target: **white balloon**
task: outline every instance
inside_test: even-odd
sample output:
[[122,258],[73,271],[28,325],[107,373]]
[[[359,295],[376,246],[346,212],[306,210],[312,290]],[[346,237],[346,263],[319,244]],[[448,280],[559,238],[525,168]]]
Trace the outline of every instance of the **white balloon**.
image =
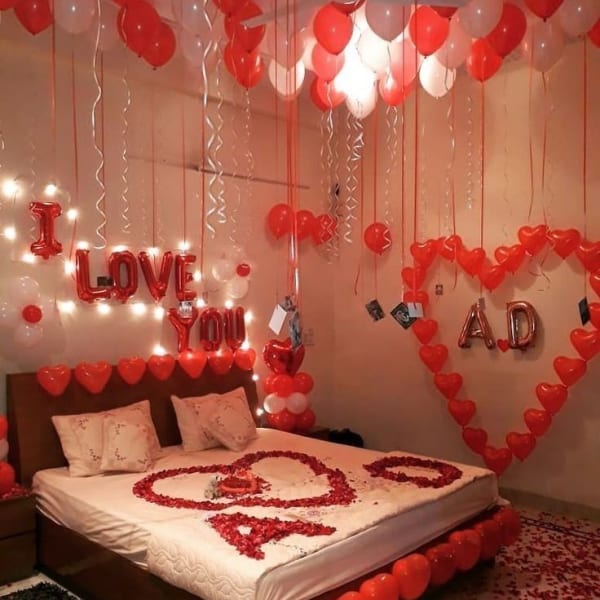
[[408,86],[416,77],[418,70],[423,58],[418,52],[410,37],[407,37],[402,40],[396,41],[389,45],[390,57],[390,70],[394,78],[404,86]]
[[457,12],[461,25],[466,33],[475,38],[482,38],[488,35],[497,25],[502,15],[503,7],[503,2],[500,0],[471,0],[466,6],[459,8]]
[[[99,26],[100,26],[99,49],[103,51],[107,51],[113,48],[119,40],[119,34],[117,28],[117,20],[119,9],[113,3],[107,2],[101,4],[101,10]],[[92,40],[95,44],[97,33],[95,29],[90,30]]]
[[201,67],[204,59],[204,54],[207,48],[201,37],[182,28],[179,38],[179,45],[183,56],[192,66]]
[[283,30],[275,24],[268,24],[265,35],[265,45],[267,54],[272,58],[285,67],[291,68],[295,64],[301,59],[304,49],[304,41],[303,37],[307,34],[297,34],[288,36],[284,28]]
[[409,20],[411,13],[411,8],[395,0],[370,0],[364,4],[366,20],[372,31],[381,38],[388,41],[392,41],[402,34]]
[[26,276],[19,277],[16,277],[10,280],[7,287],[8,297],[18,307],[22,307],[28,304],[36,304],[40,301],[39,285],[37,281],[30,277]]
[[276,414],[284,410],[286,405],[286,401],[285,398],[281,397],[274,393],[268,395],[264,398],[263,407],[266,412],[270,414]]
[[[198,35],[206,42],[210,41],[218,41],[220,34],[219,28],[217,24],[220,20],[219,10],[213,2],[207,2],[206,9],[209,15],[205,15],[204,2],[196,0],[173,0],[173,10],[176,19],[181,25],[185,29],[191,33]],[[211,28],[209,21],[213,24]]]
[[228,281],[225,286],[225,293],[232,298],[236,299],[240,299],[246,296],[249,289],[249,285],[248,278],[236,276],[234,278]]
[[96,15],[96,0],[54,0],[54,19],[59,26],[69,33],[74,34],[80,34],[90,29]]
[[7,458],[9,449],[9,445],[7,440],[5,439],[1,439],[0,442],[0,461],[5,461]]
[[43,329],[41,325],[37,324],[30,324],[22,323],[16,326],[14,333],[14,341],[20,345],[24,346],[26,348],[31,348],[41,341],[43,334]]
[[560,27],[551,20],[537,20],[537,22],[529,25],[521,46],[523,54],[533,68],[539,71],[544,72],[550,69],[561,57],[564,49],[564,35]]
[[374,82],[370,89],[361,92],[360,97],[348,95],[345,102],[348,110],[358,119],[362,119],[368,116],[375,108],[377,101],[377,88]]
[[352,20],[354,28],[358,30],[361,33],[366,30],[369,29],[369,25],[367,21],[366,12],[366,5],[363,3],[358,9],[353,12],[350,16]]
[[271,83],[278,93],[285,97],[293,96],[299,91],[304,81],[305,73],[305,69],[304,65],[301,61],[296,64],[295,68],[289,69],[273,60],[269,63],[268,72],[268,76]]
[[449,34],[443,46],[434,53],[439,62],[450,68],[457,68],[462,65],[470,51],[471,44],[471,40],[465,32],[459,22],[458,18],[451,18],[450,23]]
[[21,317],[21,313],[22,307],[17,308],[12,302],[6,301],[2,301],[0,304],[0,326],[12,326],[16,325],[19,321]]
[[313,50],[316,44],[317,43],[311,28],[305,28],[300,31],[298,35],[302,39],[303,45],[304,50],[301,59],[306,69],[314,71],[314,66],[312,62],[312,56]]
[[300,414],[306,410],[309,406],[309,402],[307,396],[303,394],[298,392],[293,392],[286,400],[286,407],[288,411],[294,414]]
[[383,74],[388,68],[390,64],[390,44],[367,28],[360,36],[357,46],[357,50],[363,64],[368,68],[378,74]]
[[440,98],[446,94],[453,86],[456,78],[456,69],[450,69],[442,64],[433,54],[425,58],[421,66],[419,73],[419,79],[423,88],[434,98]]
[[233,278],[236,273],[236,266],[234,262],[226,258],[220,258],[212,265],[211,270],[212,275],[215,280],[219,282],[224,282],[228,281]]
[[597,0],[565,0],[561,5],[557,11],[559,20],[562,28],[565,33],[572,37],[576,37],[586,34],[594,25],[600,17],[600,2]]

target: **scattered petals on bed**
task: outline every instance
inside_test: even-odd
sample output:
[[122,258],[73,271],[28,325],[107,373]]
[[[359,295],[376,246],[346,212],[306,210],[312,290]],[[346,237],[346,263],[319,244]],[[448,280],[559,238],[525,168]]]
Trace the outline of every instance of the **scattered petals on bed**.
[[[401,483],[410,483],[415,485],[420,488],[441,488],[449,485],[460,478],[463,474],[461,470],[454,466],[437,460],[429,459],[423,459],[412,456],[387,456],[368,464],[363,465],[366,470],[370,473],[372,477],[380,477]],[[431,478],[421,475],[409,475],[404,472],[390,469],[404,467],[431,470],[436,471],[440,475],[435,478]]]
[[[207,520],[211,525],[221,536],[225,540],[237,549],[239,553],[258,560],[264,559],[265,555],[260,547],[270,541],[278,541],[290,535],[297,534],[310,537],[322,535],[331,535],[336,532],[336,528],[300,520],[286,521],[276,518],[258,518],[239,513],[219,514],[211,517]],[[248,528],[248,532],[242,531],[241,528]]]
[[[133,494],[151,503],[176,508],[216,511],[235,506],[253,507],[257,506],[283,508],[327,506],[341,506],[350,504],[356,497],[356,492],[349,484],[345,475],[341,470],[331,468],[315,457],[299,452],[281,450],[261,451],[248,454],[228,465],[224,464],[202,465],[158,471],[149,475],[133,485]],[[329,491],[318,496],[294,498],[283,498],[263,496],[255,493],[228,495],[230,501],[216,501],[215,499],[197,500],[193,498],[175,497],[159,493],[153,488],[157,482],[188,475],[199,474],[213,474],[231,476],[240,471],[250,470],[252,466],[261,461],[276,458],[282,458],[300,462],[310,470],[314,476],[325,476],[329,485]]]

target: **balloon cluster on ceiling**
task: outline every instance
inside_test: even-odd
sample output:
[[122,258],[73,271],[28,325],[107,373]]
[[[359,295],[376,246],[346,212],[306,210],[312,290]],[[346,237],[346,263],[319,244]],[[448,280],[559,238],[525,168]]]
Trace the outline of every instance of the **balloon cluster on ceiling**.
[[297,29],[300,18],[286,16],[285,27],[271,23],[252,27],[245,21],[264,12],[255,0],[215,0],[224,14],[226,31],[229,41],[224,50],[225,65],[239,83],[248,88],[258,84],[265,70],[264,57],[269,57],[268,76],[279,95],[287,100],[296,97],[304,81],[306,69],[315,72],[310,91],[313,102],[323,111],[344,103],[357,118],[365,117],[373,110],[380,95],[383,102],[391,106],[399,105],[410,92],[418,78],[422,87],[435,98],[445,95],[454,84],[457,69],[464,63],[469,74],[476,80],[485,81],[494,75],[502,65],[503,59],[519,47],[532,68],[545,72],[561,58],[566,39],[586,35],[600,48],[600,2],[593,0],[525,0],[526,8],[500,0],[470,0],[464,7],[412,6],[393,0],[351,0],[347,2],[332,2],[318,9],[306,27]]

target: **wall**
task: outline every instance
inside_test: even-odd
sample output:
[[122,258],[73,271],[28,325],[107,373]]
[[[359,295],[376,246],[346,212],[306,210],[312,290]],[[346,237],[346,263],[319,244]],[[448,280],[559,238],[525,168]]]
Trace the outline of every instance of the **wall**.
[[[107,249],[123,243],[135,253],[154,245],[175,252],[184,236],[183,185],[185,163],[187,223],[186,238],[200,263],[200,243],[204,234],[204,281],[196,290],[207,290],[209,305],[222,307],[226,297],[222,285],[211,278],[211,266],[237,243],[243,245],[244,257],[252,268],[249,294],[239,302],[255,316],[248,328],[249,343],[258,351],[257,372],[267,374],[259,354],[266,340],[276,336],[266,328],[276,302],[287,293],[286,242],[274,242],[264,231],[264,216],[273,203],[286,201],[285,122],[268,83],[251,94],[251,113],[246,113],[244,95],[226,72],[213,71],[213,79],[220,78],[223,98],[216,97],[216,80],[210,85],[209,117],[217,123],[217,105],[222,101],[222,146],[216,156],[224,173],[246,175],[251,159],[255,165],[254,179],[200,173],[198,166],[212,164],[201,152],[202,100],[199,75],[186,70],[180,57],[156,73],[119,45],[104,55],[106,229]],[[76,301],[73,314],[54,314],[41,342],[30,350],[12,342],[13,329],[0,328],[0,373],[36,370],[39,366],[64,363],[72,367],[81,361],[105,360],[115,364],[120,357],[137,356],[148,357],[157,343],[175,355],[177,337],[166,318],[159,322],[152,318],[153,303],[140,273],[140,288],[132,300],[144,302],[149,310],[143,317],[132,314],[130,304],[112,303],[110,315],[99,315],[95,307],[77,300],[74,280],[64,274],[64,258],[68,255],[73,228],[64,216],[57,220],[57,237],[64,245],[65,255],[30,265],[20,259],[38,233],[26,210],[29,201],[42,195],[46,183],[54,178],[54,158],[56,146],[56,172],[63,191],[58,199],[65,212],[72,205],[80,210],[75,239],[102,246],[96,231],[102,220],[95,206],[102,193],[95,176],[100,161],[92,139],[92,109],[97,93],[93,68],[93,44],[87,35],[73,39],[57,29],[56,84],[56,145],[53,137],[50,107],[51,32],[32,37],[16,24],[11,12],[4,14],[0,32],[0,81],[5,92],[0,99],[0,124],[5,148],[0,154],[0,180],[15,178],[33,187],[15,199],[0,199],[0,230],[14,223],[19,236],[14,242],[0,236],[0,297],[6,295],[8,284],[15,276],[28,275],[38,280],[43,294],[59,302]],[[315,329],[319,349],[330,355],[332,339],[330,294],[331,282],[326,261],[311,243],[301,249],[303,308],[306,326]],[[300,108],[298,172],[299,205],[322,212],[321,192],[320,139],[312,107]],[[320,360],[313,348],[308,348],[304,367],[319,382],[312,396],[315,408],[330,396],[331,373],[327,363]],[[91,250],[92,277],[106,272],[104,250]],[[210,192],[227,199],[223,224],[214,212]],[[72,72],[75,79],[78,173],[75,168]],[[202,185],[206,201],[205,213],[215,232],[202,231]],[[181,146],[181,107],[185,107],[185,157]],[[176,306],[172,282],[163,307]],[[0,413],[5,411],[4,382],[0,394]],[[155,132],[154,171],[151,134],[153,123]],[[100,135],[102,119],[97,111],[97,130]],[[198,326],[191,332],[197,348]],[[125,113],[129,88],[131,106]],[[206,127],[206,140],[210,141],[211,129]],[[103,73],[97,60],[98,76]]]
[[[328,415],[335,426],[350,426],[363,434],[368,444],[381,449],[401,449],[477,464],[481,461],[463,444],[460,428],[447,412],[444,399],[434,387],[432,377],[417,355],[418,343],[413,333],[402,329],[389,316],[374,324],[363,306],[376,295],[387,312],[401,300],[403,289],[399,270],[408,263],[408,248],[414,239],[414,94],[405,106],[406,152],[404,195],[400,160],[392,166],[392,249],[376,262],[376,288],[373,255],[361,245],[359,228],[355,228],[353,244],[343,244],[340,268],[336,273],[334,300],[335,329],[335,391]],[[596,201],[600,190],[600,150],[593,137],[600,124],[600,51],[589,48],[587,216],[582,209],[582,44],[576,42],[568,47],[562,61],[548,73],[546,98],[541,75],[533,72],[529,107],[529,70],[519,61],[510,63],[486,85],[485,176],[483,244],[489,255],[496,246],[515,244],[519,227],[543,222],[543,206],[551,228],[577,228],[594,241],[600,236],[600,207]],[[477,340],[469,350],[459,350],[456,342],[470,305],[480,296],[479,284],[447,264],[434,264],[425,285],[432,298],[428,316],[439,320],[440,332],[433,343],[446,343],[451,353],[443,371],[459,371],[466,380],[459,398],[476,400],[478,414],[472,425],[487,429],[491,446],[502,447],[507,431],[527,432],[521,416],[526,407],[540,408],[533,390],[539,382],[558,382],[551,363],[556,355],[578,356],[569,341],[569,331],[580,326],[577,304],[587,290],[582,268],[574,257],[563,262],[553,253],[543,253],[492,293],[483,292],[487,315],[496,338],[507,338],[504,305],[511,300],[527,300],[535,306],[543,324],[535,347],[525,352],[488,350]],[[448,235],[452,184],[455,190],[456,230],[468,247],[480,246],[480,86],[461,72],[454,93],[436,101],[421,92],[418,106],[420,131],[416,224],[418,240]],[[597,459],[600,454],[598,390],[600,379],[597,358],[589,363],[587,377],[573,388],[567,402],[526,463],[512,465],[502,478],[501,485],[596,507],[600,506],[600,485],[597,480]],[[364,126],[368,135],[365,156],[365,226],[373,220],[373,116]],[[378,114],[379,130],[377,147],[378,215],[382,219],[385,209],[382,183],[389,168],[389,150],[381,125],[385,119],[383,111]],[[541,182],[545,113],[547,117],[545,181]],[[529,218],[530,182],[534,183],[533,210]],[[444,296],[434,296],[435,283],[444,284]],[[452,162],[452,126],[455,132],[455,166]],[[361,269],[357,296],[353,288],[359,265]],[[404,203],[405,236],[402,240],[402,207]],[[533,176],[529,167],[530,142],[533,159]],[[589,302],[598,300],[587,285]],[[456,121],[452,125],[452,96]]]

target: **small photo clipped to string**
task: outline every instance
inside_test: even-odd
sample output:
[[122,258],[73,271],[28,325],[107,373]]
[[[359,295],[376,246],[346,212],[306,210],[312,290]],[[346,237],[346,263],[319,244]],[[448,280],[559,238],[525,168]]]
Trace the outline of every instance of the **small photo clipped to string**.
[[365,305],[368,313],[374,322],[378,321],[384,318],[385,314],[378,300],[377,299],[373,299]]
[[582,326],[589,322],[591,317],[587,297],[585,297],[578,302],[578,308],[581,320]]
[[398,323],[405,329],[409,329],[417,319],[417,317],[411,316],[410,312],[409,307],[406,303],[402,302],[393,308],[390,313],[397,323]]

